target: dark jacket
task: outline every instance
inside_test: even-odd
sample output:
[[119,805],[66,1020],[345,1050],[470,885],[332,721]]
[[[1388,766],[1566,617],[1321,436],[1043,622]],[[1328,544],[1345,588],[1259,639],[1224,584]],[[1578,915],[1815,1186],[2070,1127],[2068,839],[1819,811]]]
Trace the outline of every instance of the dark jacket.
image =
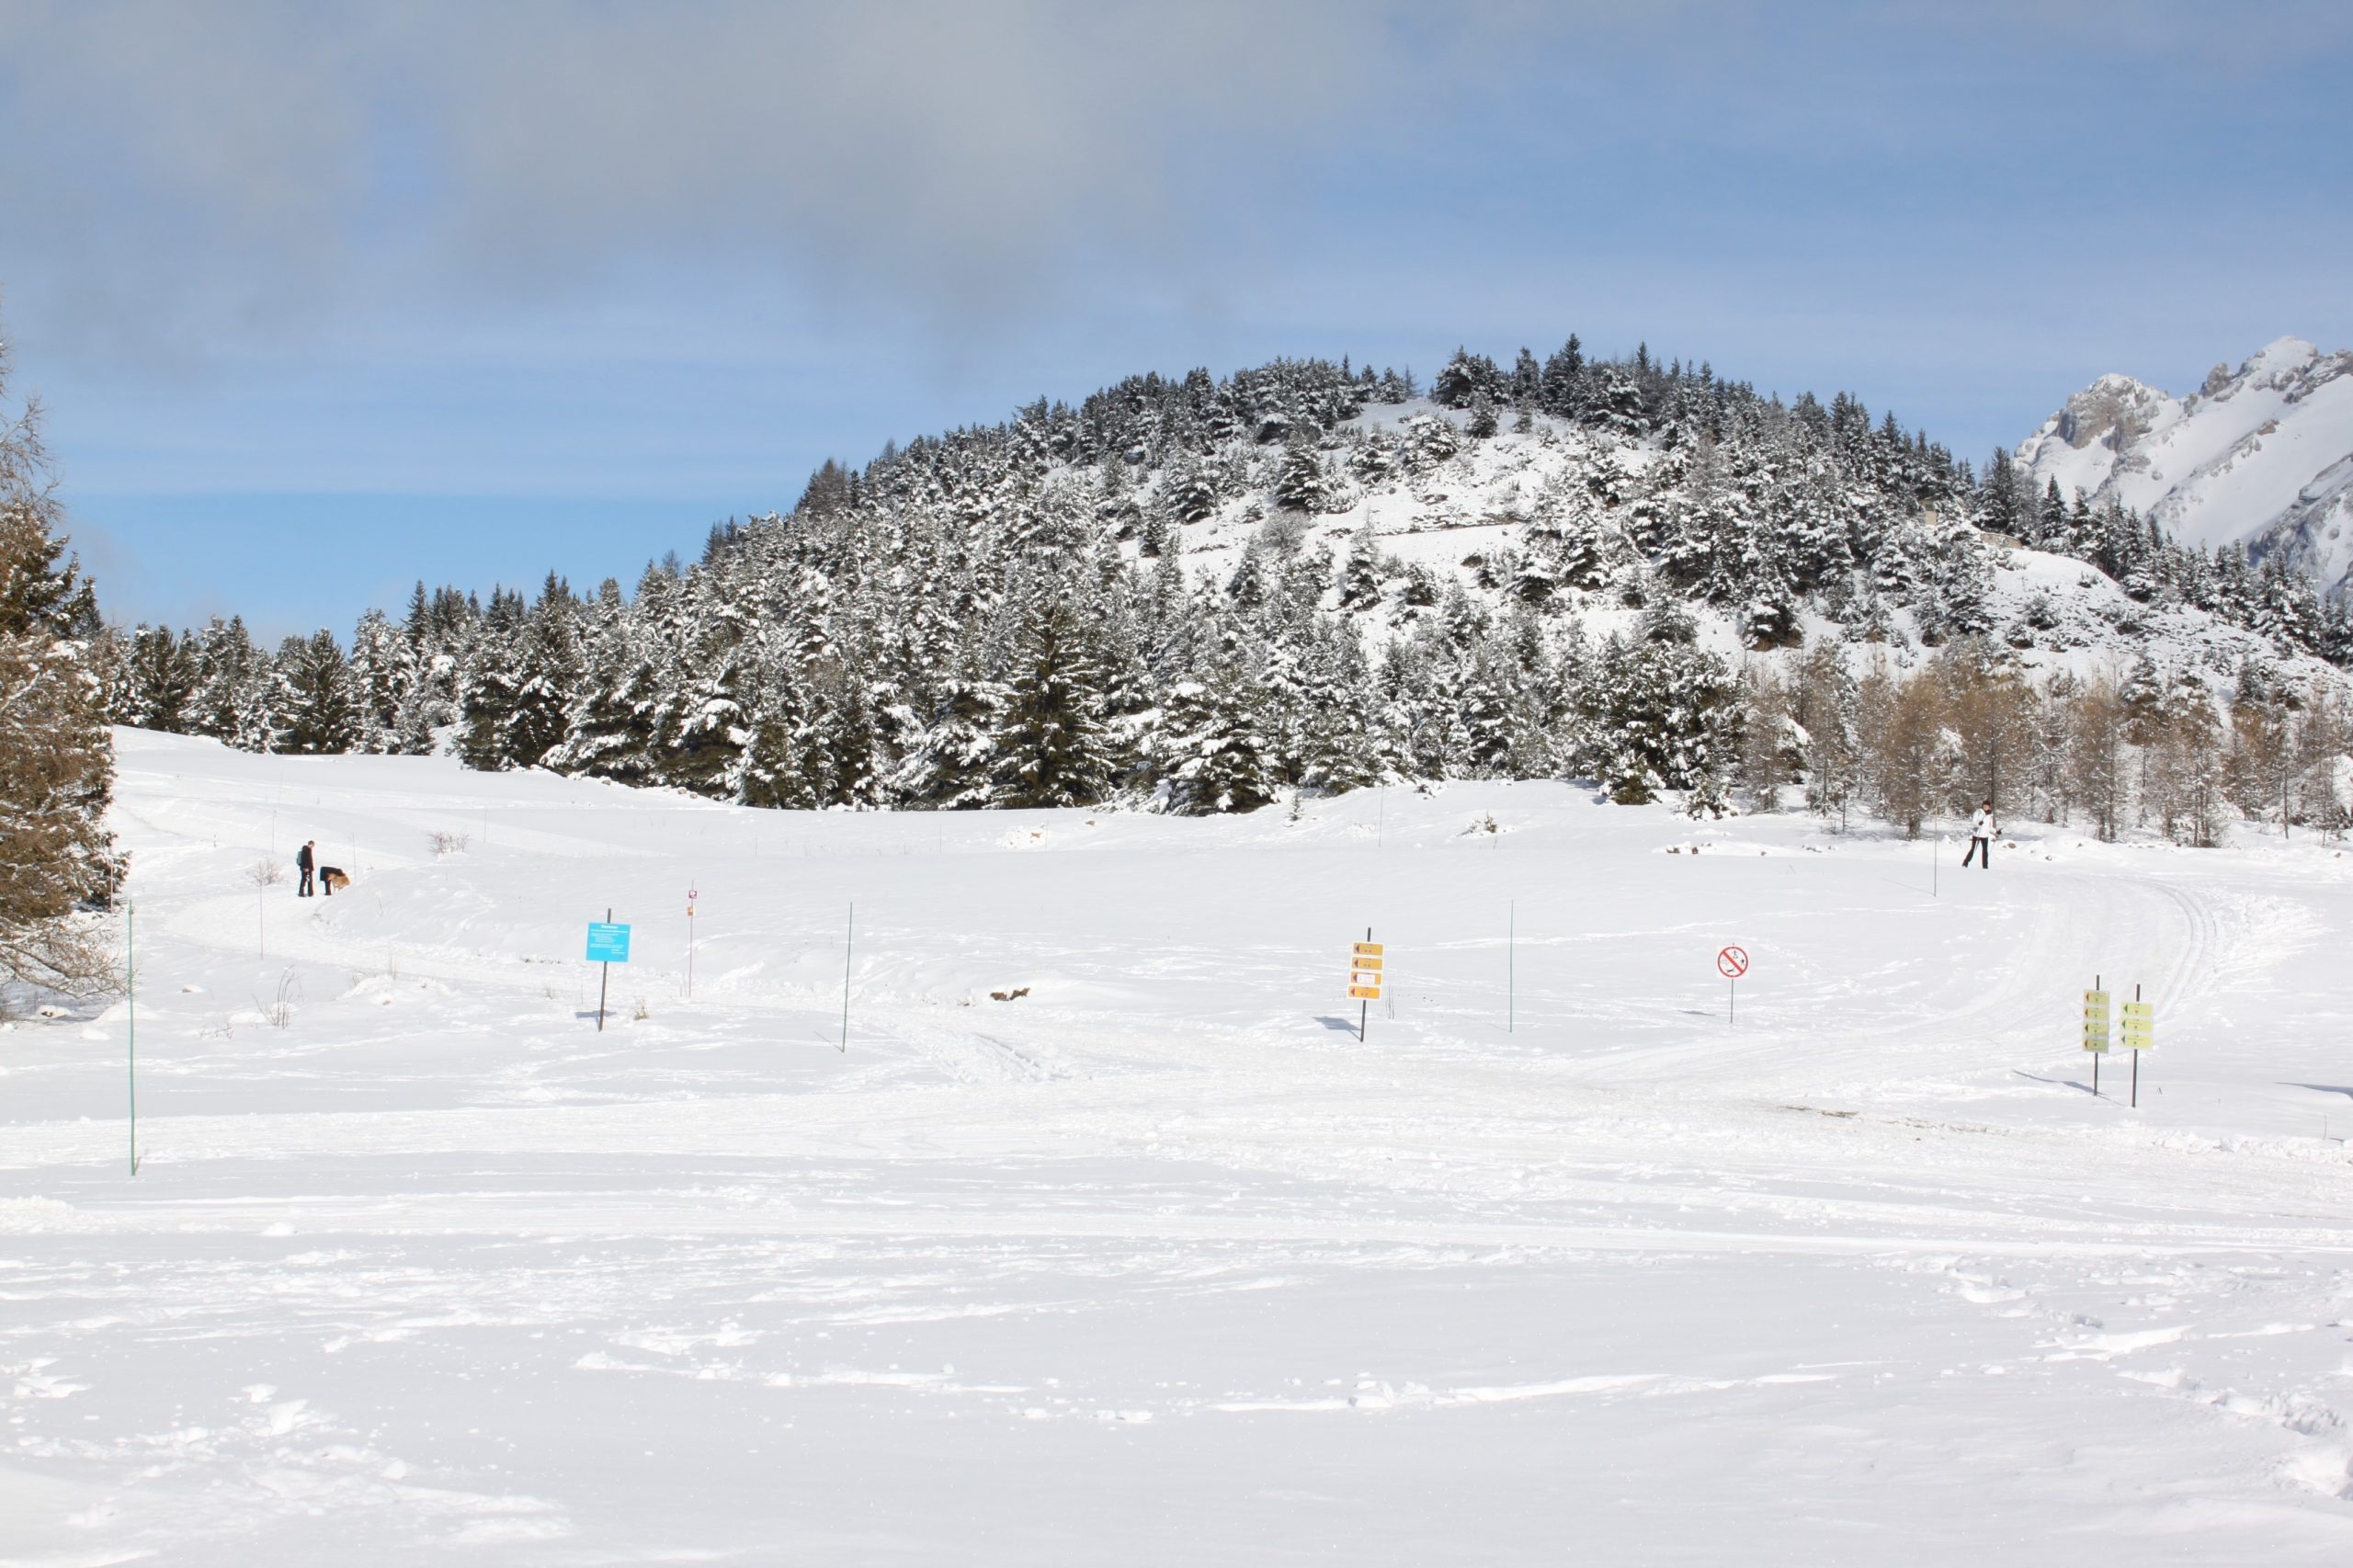
[[313,868],[313,858],[312,850],[307,844],[297,852],[296,864],[299,869],[308,870]]

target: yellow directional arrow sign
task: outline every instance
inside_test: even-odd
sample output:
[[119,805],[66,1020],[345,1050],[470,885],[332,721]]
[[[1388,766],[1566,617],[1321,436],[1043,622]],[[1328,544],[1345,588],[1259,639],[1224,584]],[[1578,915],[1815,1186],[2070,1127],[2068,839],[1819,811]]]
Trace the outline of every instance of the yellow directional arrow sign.
[[2110,1028],[2110,994],[2103,990],[2088,990],[2084,994],[2082,1042],[2084,1051],[2105,1053],[2109,1050]]

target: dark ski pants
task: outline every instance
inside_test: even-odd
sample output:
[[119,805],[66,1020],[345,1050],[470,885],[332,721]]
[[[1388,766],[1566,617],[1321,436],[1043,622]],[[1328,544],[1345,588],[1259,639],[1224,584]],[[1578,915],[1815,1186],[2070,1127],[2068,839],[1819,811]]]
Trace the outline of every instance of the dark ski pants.
[[1984,869],[1990,869],[1990,840],[1983,837],[1972,837],[1969,852],[1964,856],[1963,868],[1969,867],[1972,857],[1979,858],[1978,862]]
[[298,897],[308,897],[313,895],[313,873],[311,868],[301,868],[300,871],[300,880],[298,889]]

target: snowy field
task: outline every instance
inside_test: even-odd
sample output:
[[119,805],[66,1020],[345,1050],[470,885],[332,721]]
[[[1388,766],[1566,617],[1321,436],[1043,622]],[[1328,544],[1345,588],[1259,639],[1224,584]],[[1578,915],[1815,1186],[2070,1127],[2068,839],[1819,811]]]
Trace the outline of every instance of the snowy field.
[[[124,731],[117,826],[135,858],[141,1172],[127,1170],[125,1012],[15,1024],[0,1041],[0,1562],[99,1563],[1997,1563],[2353,1562],[2353,1054],[2345,957],[2353,861],[2302,838],[2200,854],[2022,826],[1986,875],[1944,851],[1789,816],[1701,826],[1542,783],[1387,791],[1211,822],[1108,813],[782,815],[427,759],[258,757]],[[2161,1007],[2136,1111],[2119,1055],[2092,1097],[2076,1012],[2095,972]],[[313,835],[356,885],[316,903],[248,876]],[[600,1036],[583,927],[610,906],[636,933]],[[1394,979],[1360,1044],[1343,992],[1348,945],[1372,926]],[[1731,941],[1754,957],[1731,1021],[1713,955]],[[844,923],[855,900],[844,1053]],[[688,998],[688,888],[700,892]]]

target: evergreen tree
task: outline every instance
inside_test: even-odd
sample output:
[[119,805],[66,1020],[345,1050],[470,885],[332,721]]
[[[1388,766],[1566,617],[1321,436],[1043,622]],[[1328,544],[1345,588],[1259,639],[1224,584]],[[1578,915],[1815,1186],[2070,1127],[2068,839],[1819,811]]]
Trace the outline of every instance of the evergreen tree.
[[372,754],[401,750],[396,733],[403,700],[416,678],[408,639],[381,611],[371,609],[363,614],[355,629],[348,665],[357,718],[355,749]]
[[1274,488],[1277,503],[1285,509],[1314,514],[1330,510],[1335,489],[1314,442],[1303,436],[1297,436],[1288,444]]
[[994,803],[1009,808],[1092,804],[1109,786],[1113,772],[1086,631],[1060,585],[1044,585],[1019,610],[1004,685],[1006,696],[995,736]]
[[190,733],[199,717],[194,711],[200,677],[193,638],[175,633],[168,626],[140,626],[133,634],[128,653],[126,676],[128,700],[119,722],[138,727],[169,733]]
[[1178,681],[1169,694],[1164,764],[1168,809],[1179,814],[1249,812],[1272,801],[1280,782],[1266,719],[1271,704],[1256,672],[1264,651],[1253,647],[1236,619],[1222,617],[1203,667],[1191,678]]
[[584,674],[576,631],[579,606],[566,583],[551,572],[520,633],[518,658],[506,711],[494,744],[504,766],[517,767],[540,767],[565,740],[568,716]]
[[5,347],[0,350],[0,975],[17,983],[85,994],[108,990],[116,983],[112,956],[101,937],[74,912],[110,901],[126,869],[104,822],[111,793],[113,760],[103,686],[93,661],[100,630],[93,593],[54,528],[58,518],[37,403],[9,408]]
[[983,676],[967,658],[941,687],[920,744],[904,768],[900,789],[910,803],[942,810],[977,809],[990,804],[994,791],[991,768],[995,741],[1010,696],[998,683]]
[[1381,594],[1380,557],[1372,517],[1369,512],[1363,524],[1353,538],[1341,567],[1338,603],[1343,610],[1361,610],[1378,607]]
[[279,698],[274,749],[299,755],[337,755],[349,751],[358,736],[359,722],[353,683],[343,653],[332,632],[324,628],[309,638],[289,638],[278,654],[277,675]]
[[1609,675],[1588,685],[1584,693],[1582,766],[1613,801],[1630,805],[1651,801],[1668,790],[1684,792],[1699,810],[1717,805],[1730,765],[1737,717],[1734,683],[1720,658],[1696,648],[1668,642],[1626,641],[1613,634],[1601,648],[1597,664]]
[[467,767],[487,771],[502,770],[513,764],[506,748],[509,726],[514,718],[521,678],[519,658],[526,612],[520,594],[496,589],[466,662],[458,700],[459,756]]

